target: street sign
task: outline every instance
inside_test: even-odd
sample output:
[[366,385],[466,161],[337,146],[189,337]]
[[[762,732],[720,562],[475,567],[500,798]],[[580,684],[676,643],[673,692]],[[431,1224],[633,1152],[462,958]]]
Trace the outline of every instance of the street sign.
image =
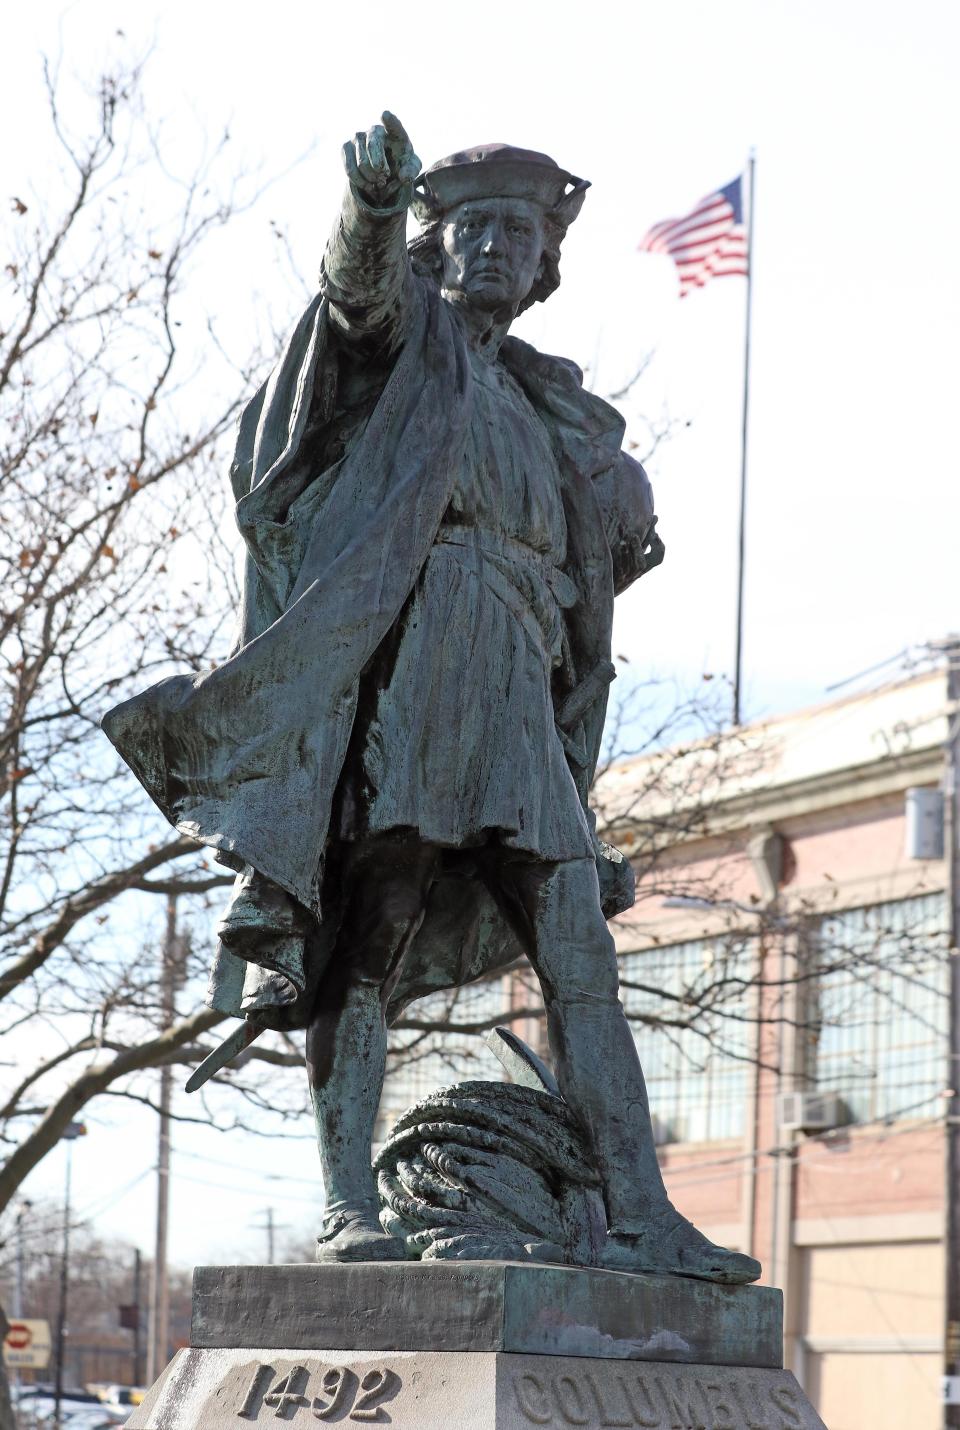
[[10,1369],[45,1369],[49,1363],[51,1351],[51,1341],[49,1321],[32,1319],[11,1322],[3,1344],[3,1357],[5,1365]]

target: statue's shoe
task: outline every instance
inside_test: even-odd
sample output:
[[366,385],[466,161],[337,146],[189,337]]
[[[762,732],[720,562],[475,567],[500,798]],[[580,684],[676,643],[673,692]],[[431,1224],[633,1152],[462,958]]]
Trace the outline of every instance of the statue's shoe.
[[599,1264],[603,1269],[632,1272],[649,1272],[690,1277],[730,1285],[751,1283],[762,1275],[762,1266],[753,1257],[716,1246],[669,1203],[662,1213],[651,1218],[640,1231],[610,1231]]
[[401,1261],[407,1259],[403,1244],[383,1230],[374,1212],[365,1208],[339,1210],[324,1220],[324,1228],[317,1238],[316,1262],[324,1263]]

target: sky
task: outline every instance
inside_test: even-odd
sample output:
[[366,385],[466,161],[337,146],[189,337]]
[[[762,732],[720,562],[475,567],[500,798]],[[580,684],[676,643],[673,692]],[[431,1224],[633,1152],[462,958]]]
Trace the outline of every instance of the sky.
[[[268,256],[279,224],[302,273],[315,274],[343,185],[340,144],[389,108],[401,117],[424,164],[465,146],[501,140],[544,151],[594,185],[564,247],[560,292],[522,318],[515,331],[545,350],[575,358],[601,396],[621,388],[648,352],[654,357],[624,406],[630,434],[643,445],[646,417],[672,426],[650,462],[667,560],[620,601],[614,640],[635,671],[695,682],[702,672],[730,675],[734,645],[746,282],[727,277],[680,301],[671,260],[636,251],[643,232],[731,180],[756,151],[756,185],[744,637],[744,715],[753,719],[819,701],[832,686],[960,626],[956,549],[960,518],[953,428],[958,375],[960,198],[956,177],[960,8],[950,0],[748,0],[537,5],[491,0],[481,6],[326,5],[104,0],[36,1],[5,16],[6,74],[1,100],[3,197],[50,182],[40,56],[60,54],[63,77],[89,84],[112,55],[151,50],[146,83],[165,165],[186,172],[199,141],[229,128],[233,158],[273,182],[200,277],[229,341],[265,317],[280,330],[297,319],[297,289]],[[274,1203],[279,1221],[309,1229],[319,1198],[307,1125],[284,1149],[178,1127],[171,1254],[180,1263],[262,1257],[261,1207]],[[123,1192],[153,1156],[153,1120],[100,1111],[75,1153],[75,1196],[102,1228],[149,1246],[150,1177]],[[33,1177],[28,1195],[57,1195],[63,1148]]]

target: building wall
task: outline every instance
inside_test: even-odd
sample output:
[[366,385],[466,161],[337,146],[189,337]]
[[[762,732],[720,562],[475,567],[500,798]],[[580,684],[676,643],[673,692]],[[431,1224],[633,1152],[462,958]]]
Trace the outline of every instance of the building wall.
[[[943,1311],[943,1261],[941,1241],[928,1239],[810,1246],[800,1251],[799,1278],[803,1288],[803,1355],[800,1367],[808,1392],[832,1430],[899,1430],[908,1424],[912,1430],[939,1430],[942,1412],[938,1393],[942,1359]],[[895,1226],[885,1229],[888,1239],[896,1235]]]
[[[665,851],[641,882],[639,904],[617,933],[628,963],[645,944],[657,953],[757,930],[766,986],[756,992],[755,1058],[741,1137],[708,1144],[664,1146],[660,1160],[674,1202],[715,1239],[760,1257],[766,1281],[783,1286],[785,1297],[785,1357],[832,1430],[884,1430],[887,1426],[926,1430],[939,1426],[944,1300],[944,1135],[937,1092],[945,1085],[945,989],[931,990],[932,967],[944,976],[943,943],[928,969],[901,966],[896,936],[881,936],[864,950],[861,988],[852,977],[845,998],[834,998],[835,1027],[818,1033],[808,955],[795,931],[798,918],[858,927],[867,918],[883,929],[907,910],[915,924],[906,946],[923,948],[932,908],[946,921],[945,868],[941,861],[915,862],[905,852],[905,790],[912,784],[936,785],[940,777],[939,717],[943,686],[928,678],[909,684],[903,704],[911,718],[900,723],[896,698],[887,701],[879,743],[885,756],[841,770],[832,762],[827,729],[821,765],[833,771],[826,782],[809,752],[817,734],[805,732],[806,779],[756,789],[756,808],[741,800],[739,814],[715,820],[709,833]],[[868,1104],[869,1081],[857,1083],[856,1027],[867,1015],[871,981],[883,977],[891,1027],[912,1008],[914,1041],[928,1042],[924,1048],[880,1049],[878,1079],[895,1085],[889,1096],[872,1098],[890,1117],[815,1136],[782,1132],[777,1119],[778,1093],[810,1086],[819,1058],[858,1104]],[[783,875],[773,905],[748,847],[760,828],[775,831],[783,841]],[[722,905],[728,901],[759,910],[756,919],[732,909],[671,909],[663,896],[684,888]],[[931,1095],[919,1118],[894,1094],[921,1073]],[[796,765],[782,743],[776,747],[782,775]],[[853,713],[865,730],[869,719],[862,708]],[[891,1041],[894,1032],[881,1026],[877,1037]],[[778,917],[791,927],[778,933]]]

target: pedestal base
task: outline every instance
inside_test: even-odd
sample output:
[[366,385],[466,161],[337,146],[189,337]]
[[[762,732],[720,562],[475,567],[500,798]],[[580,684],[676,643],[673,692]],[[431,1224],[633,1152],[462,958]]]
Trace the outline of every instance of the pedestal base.
[[320,1423],[396,1425],[397,1430],[528,1430],[532,1427],[644,1427],[649,1430],[823,1430],[823,1425],[789,1371],[649,1362],[641,1364],[599,1358],[539,1356],[493,1352],[290,1352],[188,1349],[181,1352],[126,1425],[144,1430],[229,1430],[287,1422],[305,1428]]
[[127,1423],[131,1430],[241,1430],[245,1426],[290,1422],[304,1428],[321,1423],[394,1425],[399,1430],[528,1430],[532,1427],[642,1427],[651,1430],[825,1430],[792,1375],[780,1368],[780,1293],[763,1287],[722,1288],[691,1280],[500,1263],[200,1268],[195,1275],[193,1346],[178,1354]]

